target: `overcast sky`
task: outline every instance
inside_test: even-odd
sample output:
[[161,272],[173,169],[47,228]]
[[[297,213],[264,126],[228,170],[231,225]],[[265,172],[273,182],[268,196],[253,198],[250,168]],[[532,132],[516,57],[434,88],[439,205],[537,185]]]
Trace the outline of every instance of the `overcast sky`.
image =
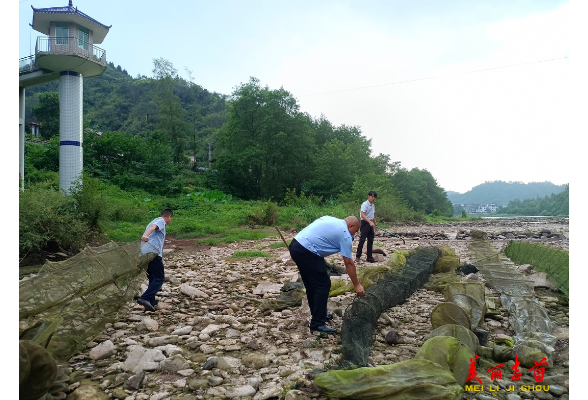
[[[192,1],[154,2],[148,1],[74,0],[73,5],[101,23],[113,26],[100,47],[106,50],[107,60],[127,70],[129,74],[152,76],[153,58],[164,58],[172,62],[182,76],[213,92],[231,94],[235,87],[255,77],[271,89],[285,88],[297,99],[302,111],[316,118],[322,114],[335,125],[358,126],[371,143],[374,155],[384,153],[407,169],[427,169],[445,190],[464,192],[487,181],[501,180],[505,181],[570,183],[570,166],[565,157],[571,145],[568,131],[569,95],[568,91],[569,59],[568,36],[569,2],[556,0],[418,1],[373,0],[351,1],[312,0],[284,1]],[[19,59],[34,52],[36,38],[43,35],[31,29],[33,9],[66,5],[68,0],[19,0]]]

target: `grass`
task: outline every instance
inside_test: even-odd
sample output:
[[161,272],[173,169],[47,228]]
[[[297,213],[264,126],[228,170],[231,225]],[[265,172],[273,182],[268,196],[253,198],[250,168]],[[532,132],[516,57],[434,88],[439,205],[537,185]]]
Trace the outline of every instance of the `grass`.
[[236,227],[238,228],[230,228],[204,238],[195,240],[195,244],[202,244],[214,246],[220,243],[232,243],[247,240],[251,240],[262,239],[270,237],[269,229],[245,229]]
[[[104,232],[109,239],[118,242],[131,242],[139,239],[149,221],[157,217],[161,208],[170,208],[175,211],[172,221],[166,229],[167,235],[182,239],[194,239],[196,245],[213,245],[266,238],[279,238],[274,226],[279,226],[282,231],[293,229],[300,230],[319,217],[326,215],[344,218],[351,212],[343,206],[332,202],[320,205],[309,202],[299,206],[275,206],[275,216],[269,215],[269,202],[259,201],[245,201],[234,199],[226,202],[216,201],[199,201],[193,196],[174,198],[150,196],[145,193],[127,193],[107,187],[104,194],[114,212],[103,223]],[[250,229],[251,215],[262,218],[266,217],[268,226],[255,225],[255,229]],[[471,220],[471,218],[426,217],[432,222],[442,222]],[[271,248],[287,248],[282,241],[270,244]]]
[[[116,242],[130,242],[138,239],[150,221],[158,216],[161,208],[171,208],[175,212],[171,223],[166,229],[167,235],[182,239],[195,239],[195,244],[213,246],[223,243],[231,243],[247,240],[253,240],[279,236],[274,226],[279,226],[283,231],[293,228],[299,230],[311,223],[315,219],[324,215],[331,215],[342,219],[348,214],[338,205],[321,206],[310,203],[302,207],[286,206],[277,208],[277,220],[272,222],[269,226],[256,227],[252,230],[249,222],[252,214],[263,214],[267,207],[268,202],[233,200],[229,202],[200,202],[192,200],[180,202],[176,199],[158,198],[149,198],[149,202],[135,200],[142,195],[138,195],[133,197],[129,196],[125,199],[118,199],[121,208],[128,207],[119,220],[109,219],[104,225],[106,236]],[[282,242],[272,243],[271,248],[286,247]],[[136,222],[136,213],[144,215],[144,220]],[[125,220],[124,215],[134,214],[133,221]]]
[[272,243],[268,246],[273,249],[281,248],[285,248],[286,246],[283,241],[281,241],[279,242]]
[[[252,210],[252,202],[234,201],[230,203],[218,203],[194,204],[186,209],[174,209],[174,216],[171,223],[166,229],[166,233],[179,239],[195,239],[195,244],[213,246],[223,243],[232,243],[247,240],[261,239],[271,237],[279,237],[273,226],[248,228],[247,220]],[[149,210],[142,205],[142,210],[134,210],[134,216],[133,221],[109,220],[105,225],[105,232],[108,238],[116,242],[130,242],[138,239],[149,222],[158,216],[160,208],[167,207],[165,199],[160,199],[155,202],[161,206],[151,206]],[[332,215],[343,219],[348,214],[339,207],[311,205],[301,208],[289,206],[279,207],[276,224],[283,231],[293,228],[297,230],[301,229],[317,218],[324,215]],[[472,218],[458,218],[436,217],[429,221],[442,222],[470,220]],[[269,245],[274,249],[287,247],[280,241]],[[138,211],[144,215],[144,221],[135,222]],[[255,206],[259,209],[264,202],[256,202]]]
[[430,223],[439,223],[460,222],[478,220],[480,220],[483,218],[479,217],[449,217],[441,216],[425,215],[425,222]]
[[237,258],[247,258],[266,257],[271,257],[271,255],[267,253],[260,251],[238,251],[233,254],[232,257]]
[[118,222],[109,222],[106,227],[106,235],[112,240],[116,242],[131,242],[139,239],[145,229],[146,225],[149,221],[144,222],[146,223]]
[[550,247],[535,243],[531,243],[511,241],[505,249],[505,254],[515,263],[520,265],[524,264],[528,264],[532,265],[534,270],[546,273],[547,275],[559,289],[569,297],[569,252],[558,248]]

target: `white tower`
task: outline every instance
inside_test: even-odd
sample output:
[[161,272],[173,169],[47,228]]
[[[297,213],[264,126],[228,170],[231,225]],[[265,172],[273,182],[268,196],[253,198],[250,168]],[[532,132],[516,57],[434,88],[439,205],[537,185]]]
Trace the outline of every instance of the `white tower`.
[[24,106],[25,88],[31,86],[59,79],[60,117],[59,187],[68,193],[74,182],[80,177],[83,167],[83,77],[101,76],[106,68],[106,51],[94,45],[102,43],[111,26],[105,26],[77,9],[69,0],[69,6],[38,9],[33,8],[33,22],[30,27],[48,36],[37,37],[35,54],[19,60],[19,96],[20,106],[19,119],[20,147],[19,174],[24,185]]
[[60,107],[60,115],[59,180],[59,188],[69,192],[73,183],[80,177],[83,166],[83,148],[82,150],[83,139],[83,78],[81,74],[71,71],[63,71],[60,75],[59,83]]

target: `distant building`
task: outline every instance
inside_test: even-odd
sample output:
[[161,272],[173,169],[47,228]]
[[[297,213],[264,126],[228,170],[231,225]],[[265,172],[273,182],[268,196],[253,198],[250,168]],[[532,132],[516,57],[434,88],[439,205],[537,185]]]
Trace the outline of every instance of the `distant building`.
[[31,132],[33,137],[39,137],[40,135],[40,130],[41,124],[38,122],[32,121],[28,124],[31,128]]
[[454,215],[460,215],[462,210],[466,211],[466,214],[470,216],[481,215],[489,215],[493,214],[497,212],[499,207],[495,204],[453,204],[454,211]]

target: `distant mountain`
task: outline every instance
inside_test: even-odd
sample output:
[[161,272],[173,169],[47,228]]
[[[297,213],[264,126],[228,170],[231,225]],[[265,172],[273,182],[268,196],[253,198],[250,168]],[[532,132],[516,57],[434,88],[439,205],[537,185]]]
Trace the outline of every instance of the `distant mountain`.
[[558,194],[565,190],[566,185],[556,185],[550,182],[532,182],[527,184],[520,182],[514,182],[494,181],[481,184],[474,187],[469,191],[463,194],[451,191],[447,191],[447,196],[450,202],[454,204],[495,204],[499,206],[507,205],[509,201],[518,199],[521,200],[541,198],[554,194]]

